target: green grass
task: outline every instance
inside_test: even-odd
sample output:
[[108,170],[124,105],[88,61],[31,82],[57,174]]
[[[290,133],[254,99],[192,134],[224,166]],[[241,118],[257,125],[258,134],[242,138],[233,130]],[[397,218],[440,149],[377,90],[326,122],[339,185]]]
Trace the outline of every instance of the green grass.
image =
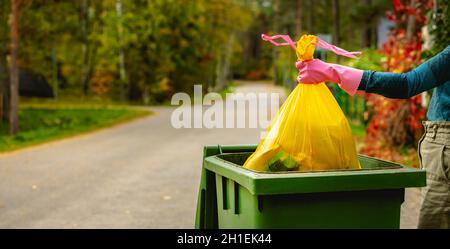
[[353,135],[354,136],[358,138],[362,138],[364,137],[366,132],[366,128],[365,125],[361,124],[360,122],[349,120],[350,127]]
[[45,103],[41,104],[31,103],[23,103],[19,112],[19,122],[20,130],[18,134],[14,136],[8,135],[8,127],[4,123],[0,124],[0,151],[10,151],[37,144],[95,130],[101,128],[110,126],[144,116],[149,115],[150,111],[134,109],[122,106],[95,105],[91,104],[80,105],[78,104]]

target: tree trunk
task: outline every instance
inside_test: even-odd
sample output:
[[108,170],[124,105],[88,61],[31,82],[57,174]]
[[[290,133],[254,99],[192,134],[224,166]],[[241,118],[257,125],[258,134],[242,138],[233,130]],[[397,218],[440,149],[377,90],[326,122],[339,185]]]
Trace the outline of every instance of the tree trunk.
[[231,34],[226,44],[223,45],[223,49],[219,52],[218,62],[216,66],[216,84],[214,88],[214,91],[219,91],[223,90],[226,86],[230,75],[230,66],[231,58],[233,53],[234,35],[235,34]]
[[118,31],[119,47],[119,67],[121,86],[121,96],[122,100],[126,100],[126,84],[127,86],[126,78],[125,57],[125,53],[123,47],[123,31],[122,18],[123,14],[122,1],[120,0],[116,0],[116,11],[119,18],[118,27],[117,26]]
[[308,0],[308,13],[307,28],[307,32],[311,34],[316,33],[313,31],[314,27],[314,13],[315,15],[314,8],[314,1],[312,0]]
[[5,121],[9,120],[8,116],[9,97],[8,99],[9,93],[7,71],[7,67],[6,54],[3,54],[4,51],[1,51],[0,56],[0,124],[4,119]]
[[[355,28],[356,28],[360,25],[358,24],[355,25],[351,20],[349,21],[347,21],[346,25],[347,33],[346,31],[347,36],[348,48],[350,49],[354,47],[359,45],[359,40],[355,39]],[[345,1],[344,7],[343,7],[345,10],[350,8],[354,6],[353,5],[354,3],[349,1]]]
[[299,36],[301,35],[302,30],[303,8],[303,1],[301,0],[297,0],[296,5],[296,35]]
[[[369,19],[365,21],[363,25],[363,47],[367,47],[368,48],[372,46],[372,21],[373,20]],[[370,0],[363,0],[363,4],[365,8],[365,9],[369,9],[371,5],[372,1]]]
[[54,98],[57,99],[58,97],[59,90],[58,73],[57,53],[57,51],[55,45],[53,45],[52,52],[51,51],[52,69],[52,82],[54,94]]
[[19,128],[18,111],[18,105],[19,95],[18,91],[19,87],[19,72],[17,60],[18,56],[19,29],[18,18],[19,0],[11,0],[11,27],[10,31],[11,47],[10,75],[10,99],[9,122],[10,134],[14,135],[18,132]]
[[[339,8],[340,8],[338,0],[333,0],[333,43],[337,46],[339,47],[340,45],[340,13]],[[336,60],[338,64],[340,61],[340,56],[336,55]]]
[[[414,15],[409,15],[408,17],[407,24],[406,37],[407,41],[411,41],[416,32],[416,24]],[[415,3],[417,1],[413,0],[410,0],[410,7],[414,9]]]
[[[276,35],[279,31],[279,22],[278,24],[280,17],[280,0],[275,0],[274,7],[274,14],[273,27],[273,31]],[[273,49],[272,47],[272,51],[273,67],[273,81],[276,85],[277,84],[279,80],[278,77],[277,58],[278,60],[278,49]]]
[[82,0],[81,3],[81,10],[80,17],[81,21],[82,37],[83,42],[82,47],[82,53],[83,63],[82,67],[81,84],[83,89],[83,93],[86,97],[89,93],[89,76],[90,72],[89,59],[89,48],[90,50],[88,38],[89,30],[88,32],[89,22],[88,11],[89,1],[87,0]]
[[[5,42],[0,42],[0,102],[0,123],[3,121],[8,122],[8,108],[9,100],[8,102],[9,90],[8,85],[9,85],[7,60],[8,48],[9,44]],[[6,3],[1,5],[0,6],[0,33],[0,37],[5,38],[9,36],[7,33],[8,27],[8,18],[10,11],[10,6]]]

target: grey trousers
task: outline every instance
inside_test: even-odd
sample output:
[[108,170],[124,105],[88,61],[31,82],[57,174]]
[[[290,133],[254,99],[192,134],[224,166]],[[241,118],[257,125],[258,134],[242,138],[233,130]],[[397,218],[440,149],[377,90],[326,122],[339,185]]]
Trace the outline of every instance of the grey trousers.
[[433,122],[427,121],[423,123],[425,129],[425,133],[419,143],[419,154],[421,167],[426,169],[427,173],[427,185],[422,192],[423,199],[420,211],[418,228],[450,228],[450,141],[450,122]]

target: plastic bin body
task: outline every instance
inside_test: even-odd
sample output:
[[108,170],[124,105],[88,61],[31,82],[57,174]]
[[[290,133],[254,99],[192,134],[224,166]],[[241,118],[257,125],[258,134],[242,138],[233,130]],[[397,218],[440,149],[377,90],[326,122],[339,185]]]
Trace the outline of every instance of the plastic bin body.
[[251,171],[241,167],[245,160],[257,146],[255,145],[239,145],[235,146],[206,146],[204,150],[204,158],[201,184],[197,209],[196,228],[400,228],[400,209],[404,199],[404,187],[421,187],[425,185],[425,171],[397,164],[363,156],[358,157],[363,170],[273,173]]

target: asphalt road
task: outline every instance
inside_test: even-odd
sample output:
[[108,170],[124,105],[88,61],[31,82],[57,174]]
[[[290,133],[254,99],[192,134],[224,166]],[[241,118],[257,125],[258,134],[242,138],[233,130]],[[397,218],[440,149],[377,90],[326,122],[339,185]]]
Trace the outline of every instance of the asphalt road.
[[[258,143],[261,129],[240,128],[230,129],[174,129],[171,124],[171,115],[174,108],[168,107],[149,108],[155,111],[155,115],[126,124],[93,133],[34,147],[16,152],[0,155],[0,228],[193,228],[202,156],[202,149],[205,144],[225,144]],[[402,213],[402,228],[415,227],[419,203],[418,190],[408,190]],[[282,90],[265,84],[253,84],[238,88],[238,92],[273,92],[282,93]]]

